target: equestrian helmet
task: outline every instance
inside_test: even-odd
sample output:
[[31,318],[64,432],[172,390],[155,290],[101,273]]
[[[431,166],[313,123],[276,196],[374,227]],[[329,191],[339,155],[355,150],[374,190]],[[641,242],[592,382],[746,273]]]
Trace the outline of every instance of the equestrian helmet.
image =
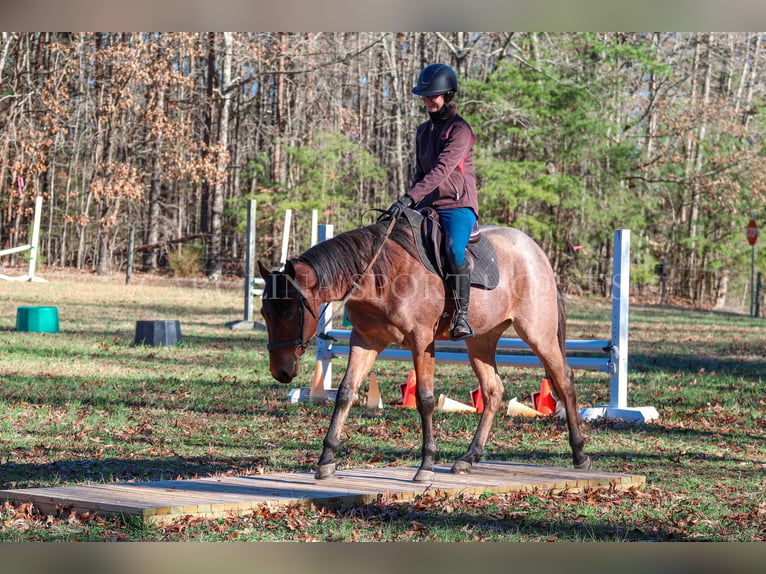
[[418,96],[434,96],[452,91],[458,91],[458,80],[455,72],[449,65],[437,63],[429,65],[422,70],[419,76],[417,84],[412,90],[412,93]]

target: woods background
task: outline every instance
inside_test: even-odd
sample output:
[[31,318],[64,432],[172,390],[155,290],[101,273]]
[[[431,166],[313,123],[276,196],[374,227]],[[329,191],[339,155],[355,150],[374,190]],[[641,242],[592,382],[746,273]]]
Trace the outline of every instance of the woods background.
[[[753,213],[763,227],[766,201],[764,155],[764,60],[761,33],[1,33],[0,42],[0,250],[27,242],[36,195],[44,196],[44,210],[39,257],[46,265],[112,273],[125,266],[129,228],[135,228],[138,246],[159,246],[139,252],[143,270],[218,277],[242,273],[246,201],[258,200],[258,258],[278,264],[285,208],[294,209],[291,255],[308,248],[311,209],[319,209],[321,222],[334,224],[337,233],[375,220],[370,208],[384,208],[408,189],[413,166],[415,127],[426,118],[420,101],[409,92],[423,66],[438,61],[451,64],[460,75],[459,112],[473,125],[482,222],[518,226],[543,244],[566,291],[609,294],[612,230],[632,229],[633,282],[638,288],[658,282],[657,265],[663,263],[668,293],[708,306],[740,305],[749,281],[750,251],[743,231]],[[14,266],[22,254],[0,258],[0,266]]]

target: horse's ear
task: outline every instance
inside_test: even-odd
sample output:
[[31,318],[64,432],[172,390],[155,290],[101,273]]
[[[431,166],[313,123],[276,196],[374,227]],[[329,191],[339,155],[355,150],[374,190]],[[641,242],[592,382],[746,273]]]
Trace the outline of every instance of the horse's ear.
[[288,260],[285,264],[284,269],[284,273],[289,277],[293,279],[295,279],[296,275],[296,272],[295,267],[292,261]]
[[264,265],[259,259],[257,263],[260,275],[265,280],[269,278],[271,274],[271,271],[267,268]]

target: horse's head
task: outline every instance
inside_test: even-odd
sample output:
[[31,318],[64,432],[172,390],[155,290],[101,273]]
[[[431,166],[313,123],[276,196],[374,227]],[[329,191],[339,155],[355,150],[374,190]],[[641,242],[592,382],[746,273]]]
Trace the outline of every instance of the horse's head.
[[299,358],[303,355],[317,328],[318,316],[312,307],[309,294],[306,290],[306,276],[297,274],[295,266],[289,261],[282,272],[271,272],[259,261],[258,266],[265,283],[262,298],[262,307],[261,312],[267,327],[270,364],[270,372],[275,379],[283,383],[289,383],[299,372]]

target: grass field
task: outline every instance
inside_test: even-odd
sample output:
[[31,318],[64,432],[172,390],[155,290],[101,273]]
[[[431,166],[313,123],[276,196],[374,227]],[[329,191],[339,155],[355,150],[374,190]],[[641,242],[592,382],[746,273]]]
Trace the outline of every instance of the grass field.
[[[120,278],[43,274],[49,283],[0,283],[0,489],[230,474],[313,470],[333,407],[320,404],[288,405],[286,388],[269,375],[264,331],[229,331],[223,323],[242,318],[241,283],[225,286],[200,281],[195,285],[137,278],[127,287]],[[376,503],[347,510],[299,509],[265,510],[218,520],[186,519],[167,526],[148,526],[117,518],[72,514],[42,515],[29,505],[0,507],[0,541],[232,541],[669,541],[766,541],[766,455],[766,322],[734,314],[634,304],[631,309],[630,406],[655,406],[660,421],[637,426],[614,423],[585,424],[586,448],[597,469],[646,475],[644,491],[464,496],[457,499],[427,496],[410,503]],[[379,362],[374,366],[386,406],[381,412],[353,406],[338,460],[347,467],[418,464],[420,421],[415,410],[393,408],[409,367],[405,363]],[[563,466],[572,464],[565,427],[558,420],[506,417],[504,412],[497,417],[485,458]],[[570,338],[609,339],[610,303],[602,299],[568,299]],[[476,414],[435,413],[439,462],[449,462],[464,451],[475,430]],[[133,346],[136,320],[180,319],[183,342],[173,348]],[[61,334],[15,332],[16,308],[25,305],[53,305],[59,308]],[[437,371],[437,391],[467,403],[476,383],[468,367],[442,366]],[[538,390],[542,373],[532,369],[501,369],[508,399],[515,396],[528,404],[531,391]],[[608,375],[580,371],[575,373],[581,406],[609,403]],[[312,360],[290,386],[310,386]],[[339,360],[335,373],[336,386],[344,368]]]

